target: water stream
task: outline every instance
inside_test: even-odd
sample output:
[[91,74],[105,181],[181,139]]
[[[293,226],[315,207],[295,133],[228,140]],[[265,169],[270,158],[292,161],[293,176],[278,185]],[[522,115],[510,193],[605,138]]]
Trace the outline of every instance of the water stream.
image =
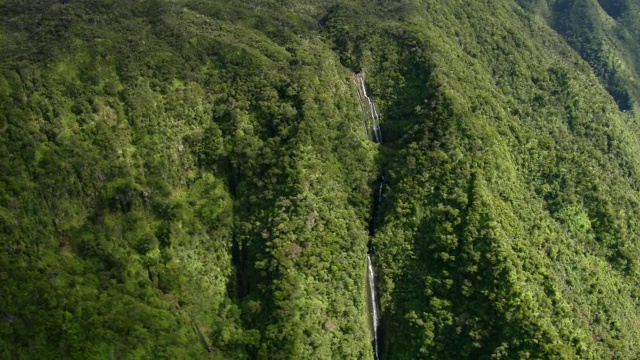
[[369,289],[371,305],[371,312],[373,340],[372,342],[375,360],[379,360],[379,344],[378,337],[379,317],[377,308],[377,304],[375,284],[375,275],[372,263],[371,254],[367,254],[367,269]]
[[354,74],[354,81],[358,84],[357,92],[363,115],[365,124],[365,129],[368,135],[370,128],[372,131],[372,140],[376,143],[382,143],[382,136],[379,124],[379,116],[375,104],[367,93],[364,81],[364,76],[361,72],[357,74]]
[[[381,206],[384,181],[384,175],[381,175],[378,184],[378,188],[377,195],[374,199],[369,227],[370,240],[368,244],[367,265],[367,279],[369,295],[369,302],[371,323],[373,355],[375,360],[380,360],[380,344],[379,340],[380,332],[380,316],[378,310],[378,299],[376,289],[376,283],[375,270],[373,264],[374,248],[373,239],[376,229],[376,219],[379,207]],[[382,135],[379,124],[379,115],[372,99],[368,96],[364,81],[364,74],[354,74],[354,80],[357,85],[357,93],[363,115],[365,130],[367,134],[373,142],[382,144]]]

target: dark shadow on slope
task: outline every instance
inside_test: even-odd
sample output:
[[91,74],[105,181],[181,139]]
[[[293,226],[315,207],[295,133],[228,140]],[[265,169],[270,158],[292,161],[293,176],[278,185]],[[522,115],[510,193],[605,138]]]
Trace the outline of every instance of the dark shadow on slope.
[[609,16],[616,20],[622,16],[628,9],[628,5],[626,0],[598,0],[598,3]]

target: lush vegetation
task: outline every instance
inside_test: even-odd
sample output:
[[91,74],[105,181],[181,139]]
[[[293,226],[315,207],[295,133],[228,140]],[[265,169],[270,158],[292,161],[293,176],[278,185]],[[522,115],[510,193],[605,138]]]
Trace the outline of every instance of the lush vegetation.
[[[449,1],[423,0],[363,2],[155,0],[47,1],[5,0],[0,5],[0,349],[1,358],[270,358],[372,358],[365,280],[369,221],[377,215],[374,243],[383,318],[384,359],[445,358],[638,358],[640,346],[640,181],[640,145],[637,103],[638,16],[632,1]],[[374,144],[367,137],[351,73],[362,72],[381,113],[385,144]],[[371,214],[379,175],[386,176],[379,213]]]
[[636,79],[640,73],[640,45],[637,40],[640,35],[640,26],[637,20],[637,14],[640,10],[640,6],[635,2],[627,0],[582,0],[578,1],[556,0],[519,0],[524,8],[540,15],[565,38],[570,45],[577,50],[584,60],[588,62],[594,72],[599,78],[601,82],[614,98],[621,110],[626,111],[633,109],[637,104],[637,100],[640,96],[640,85]]
[[161,2],[123,2],[43,4],[35,8],[31,1],[5,4],[5,36],[17,41],[4,43],[2,81],[2,263],[3,293],[0,307],[8,320],[2,321],[2,356],[45,358],[53,354],[83,358],[199,358],[210,352],[213,359],[225,356],[233,358],[340,354],[360,358],[369,353],[364,282],[369,182],[374,175],[373,147],[364,136],[350,73],[320,40],[281,34],[284,39],[274,39],[233,19],[215,20],[196,11],[200,4],[156,8]]

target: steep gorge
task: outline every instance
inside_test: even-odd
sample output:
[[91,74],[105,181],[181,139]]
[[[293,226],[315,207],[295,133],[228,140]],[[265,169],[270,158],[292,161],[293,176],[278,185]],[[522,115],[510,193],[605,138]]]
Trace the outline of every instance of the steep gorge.
[[[377,222],[376,220],[379,214],[379,210],[382,203],[382,194],[384,183],[384,175],[380,175],[373,192],[374,197],[372,201],[371,213],[369,221],[369,236],[367,256],[367,284],[369,292],[368,299],[370,310],[370,316],[372,336],[372,344],[374,359],[380,359],[381,350],[380,349],[381,322],[379,311],[376,277],[373,259],[375,252],[375,246],[374,241]],[[380,129],[380,117],[377,111],[374,101],[368,96],[364,79],[364,74],[360,73],[352,75],[357,89],[357,94],[364,118],[365,132],[371,136],[371,140],[379,146],[382,146],[382,133]]]

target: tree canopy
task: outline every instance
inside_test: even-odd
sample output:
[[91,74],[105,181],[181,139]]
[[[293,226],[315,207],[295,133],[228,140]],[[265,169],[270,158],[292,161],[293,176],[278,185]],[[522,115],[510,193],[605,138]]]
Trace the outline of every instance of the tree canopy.
[[[638,358],[640,350],[640,150],[637,77],[640,72],[639,11],[631,1],[496,0],[312,1],[101,0],[97,1],[3,0],[0,11],[0,357],[12,359],[53,358],[372,359],[366,278],[368,242],[373,242],[382,317],[382,359]],[[381,115],[382,145],[374,142],[361,112],[354,72],[362,75]],[[382,174],[382,201],[376,202]]]

